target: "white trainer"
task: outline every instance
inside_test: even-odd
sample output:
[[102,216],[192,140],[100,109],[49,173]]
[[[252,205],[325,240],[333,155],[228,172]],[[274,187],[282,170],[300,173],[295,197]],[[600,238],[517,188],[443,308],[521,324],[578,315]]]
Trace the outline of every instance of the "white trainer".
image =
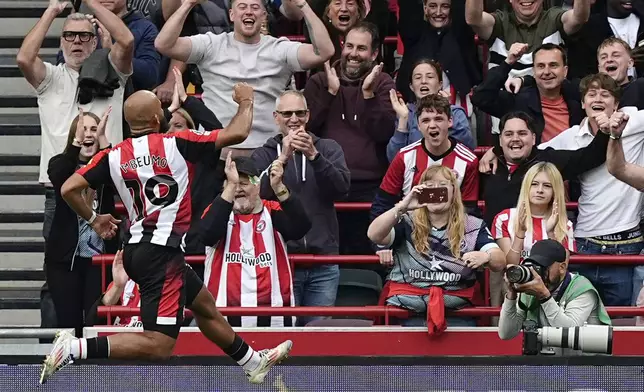
[[255,384],[261,384],[264,380],[265,377],[273,366],[278,364],[282,361],[287,358],[292,346],[292,341],[288,340],[273,348],[262,350],[258,352],[261,357],[261,364],[254,370],[246,373],[249,382]]
[[44,384],[50,376],[51,377],[56,372],[68,365],[73,363],[74,359],[71,353],[71,344],[76,338],[67,331],[59,331],[54,339],[52,349],[50,353],[44,361],[42,368],[40,379],[40,384]]

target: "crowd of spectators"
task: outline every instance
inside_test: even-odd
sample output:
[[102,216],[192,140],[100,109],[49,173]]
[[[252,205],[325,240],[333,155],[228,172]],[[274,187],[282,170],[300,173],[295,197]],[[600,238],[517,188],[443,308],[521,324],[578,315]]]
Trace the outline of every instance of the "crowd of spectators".
[[[641,1],[601,0],[502,2],[475,0],[171,0],[157,1],[85,0],[65,20],[60,38],[61,52],[55,65],[41,61],[38,53],[49,27],[66,5],[50,0],[50,6],[24,40],[16,61],[37,95],[42,134],[40,181],[46,189],[44,234],[47,284],[42,293],[43,325],[80,328],[97,320],[94,308],[102,303],[137,306],[138,286],[127,277],[119,254],[112,269],[113,283],[101,296],[99,279],[91,267],[91,256],[116,252],[119,244],[104,243],[60,198],[61,183],[101,149],[113,147],[131,134],[123,119],[124,100],[138,90],[152,90],[166,107],[161,128],[169,132],[190,128],[202,133],[228,124],[238,108],[231,98],[234,84],[245,81],[255,89],[252,131],[247,139],[196,165],[192,185],[192,225],[184,241],[186,254],[207,255],[203,277],[219,306],[334,306],[342,273],[338,265],[290,267],[285,254],[379,254],[381,265],[362,274],[380,275],[385,281],[380,302],[411,310],[416,316],[399,322],[440,331],[447,325],[476,325],[477,320],[442,316],[444,310],[479,305],[488,293],[493,306],[503,306],[500,336],[514,336],[518,319],[533,316],[543,324],[565,326],[607,322],[602,306],[634,306],[644,280],[644,266],[567,265],[572,253],[634,255],[644,251],[644,239],[640,226],[643,183],[625,173],[624,164],[644,166],[644,91],[638,53],[644,42]],[[534,278],[541,282],[537,289],[503,282],[505,267],[531,260],[531,249],[544,239],[564,245]],[[241,318],[230,322],[238,326],[305,325],[316,318]],[[113,191],[101,188],[85,196],[96,211],[114,211]],[[371,202],[371,210],[335,214],[334,201]],[[543,314],[532,314],[532,300],[517,299],[517,292],[538,297]],[[581,275],[594,289],[568,291]],[[491,271],[487,293],[480,286],[486,267]],[[566,201],[578,201],[577,211],[566,211]],[[576,293],[590,309],[579,312]],[[397,36],[397,47],[383,42],[389,36]],[[116,322],[136,326],[136,318]],[[285,167],[276,175],[275,159]],[[304,41],[284,37],[304,34]],[[482,156],[473,150],[490,146]],[[125,218],[118,231],[128,231]]]

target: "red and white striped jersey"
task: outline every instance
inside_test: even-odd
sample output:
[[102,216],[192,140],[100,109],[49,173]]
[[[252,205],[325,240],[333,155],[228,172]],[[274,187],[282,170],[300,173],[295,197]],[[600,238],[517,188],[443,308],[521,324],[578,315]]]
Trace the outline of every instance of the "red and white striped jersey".
[[[120,298],[120,305],[131,308],[140,308],[141,302],[139,287],[132,279],[129,279],[126,284],[123,292]],[[114,325],[117,326],[140,327],[142,323],[139,316],[133,316],[119,317],[117,316],[114,321]],[[108,287],[108,291],[113,285],[113,281]]]
[[191,130],[185,130],[169,135],[154,133],[126,140],[110,149],[101,151],[84,167],[76,171],[85,178],[94,190],[99,185],[113,183],[128,213],[130,223],[127,244],[146,242],[163,246],[178,247],[183,244],[183,238],[189,227],[191,216],[191,200],[190,187],[195,164],[202,160],[204,156],[216,153],[218,131],[206,132]]
[[[509,238],[513,242],[515,235],[515,225],[518,212],[518,208],[504,209],[495,217],[491,232],[494,239],[497,240],[501,238]],[[532,222],[533,228],[532,232],[526,232],[523,249],[521,256],[521,260],[530,255],[530,251],[534,243],[540,240],[548,239],[546,225],[546,220],[542,217],[538,217],[532,216]],[[561,244],[572,253],[577,251],[572,222],[568,219],[566,238],[565,236]]]
[[461,188],[463,201],[477,201],[479,192],[478,159],[474,152],[461,143],[451,139],[452,145],[446,153],[439,157],[431,157],[424,144],[424,138],[401,149],[392,161],[383,179],[380,188],[391,195],[398,195],[402,193],[403,197],[409,193],[413,186],[417,185],[424,170],[433,165],[443,165],[455,171],[458,175],[458,181]]
[[[293,278],[286,245],[281,235],[273,226],[271,212],[281,210],[280,204],[276,202],[263,200],[263,209],[259,213],[244,215],[231,213],[226,235],[215,247],[206,247],[206,259],[204,275],[206,286],[216,299],[216,306],[221,307],[260,307],[264,306],[277,307],[294,306]],[[294,325],[292,317],[265,317],[243,316],[239,326],[228,317],[228,321],[234,326],[248,327],[289,326]]]

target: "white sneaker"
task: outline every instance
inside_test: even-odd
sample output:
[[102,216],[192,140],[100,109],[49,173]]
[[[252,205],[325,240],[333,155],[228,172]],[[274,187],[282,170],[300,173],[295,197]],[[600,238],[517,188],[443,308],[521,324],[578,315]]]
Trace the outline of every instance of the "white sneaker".
[[258,352],[261,357],[261,364],[254,370],[246,373],[246,374],[250,383],[257,384],[261,384],[272,367],[287,358],[292,346],[292,341],[288,340],[273,348],[262,350]]
[[69,364],[73,363],[74,359],[71,353],[71,344],[76,338],[67,331],[59,331],[56,335],[51,352],[46,358],[43,364],[40,379],[40,384],[44,384],[50,376],[51,377],[56,372]]

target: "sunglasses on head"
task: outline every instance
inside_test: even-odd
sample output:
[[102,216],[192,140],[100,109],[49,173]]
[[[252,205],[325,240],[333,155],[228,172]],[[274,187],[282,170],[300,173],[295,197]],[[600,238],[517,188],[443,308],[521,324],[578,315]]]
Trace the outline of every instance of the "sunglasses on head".
[[78,36],[81,42],[88,42],[95,36],[93,32],[88,32],[64,31],[62,34],[63,39],[68,42],[74,42],[77,36]]
[[284,117],[286,118],[290,118],[294,113],[298,118],[302,118],[306,116],[308,112],[308,110],[297,110],[293,111],[275,111]]

